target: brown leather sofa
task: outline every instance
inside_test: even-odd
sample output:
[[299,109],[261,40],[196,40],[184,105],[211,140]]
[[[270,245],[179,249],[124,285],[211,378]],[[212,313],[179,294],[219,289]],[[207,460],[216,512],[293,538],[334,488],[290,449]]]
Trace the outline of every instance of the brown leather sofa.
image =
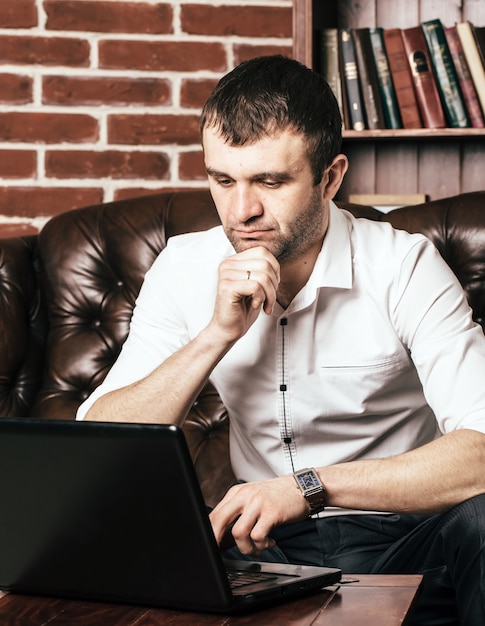
[[[0,240],[0,416],[31,416],[55,419],[74,419],[77,407],[102,380],[116,358],[128,330],[132,309],[145,272],[172,235],[218,225],[218,217],[208,191],[189,191],[148,196],[89,207],[61,214],[50,220],[39,235]],[[466,290],[476,321],[485,328],[485,191],[466,194],[382,214],[374,209],[356,205],[346,205],[357,216],[389,221],[398,228],[426,234],[435,244]],[[193,408],[184,428],[207,503],[215,504],[233,480],[228,457],[228,417],[214,389],[208,385]]]

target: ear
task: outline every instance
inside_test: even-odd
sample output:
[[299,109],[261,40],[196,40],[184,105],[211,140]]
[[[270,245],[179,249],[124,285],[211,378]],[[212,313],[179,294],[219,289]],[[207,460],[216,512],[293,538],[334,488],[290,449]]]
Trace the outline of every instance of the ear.
[[334,198],[342,183],[345,174],[348,168],[348,158],[343,154],[338,154],[333,160],[329,167],[325,170],[323,180],[323,200],[330,200]]

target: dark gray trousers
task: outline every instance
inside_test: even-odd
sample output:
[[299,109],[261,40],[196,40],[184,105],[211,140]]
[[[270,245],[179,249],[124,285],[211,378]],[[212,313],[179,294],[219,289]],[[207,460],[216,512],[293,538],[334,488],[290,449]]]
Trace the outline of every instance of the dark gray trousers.
[[[344,573],[361,574],[423,574],[423,582],[414,609],[405,624],[415,626],[485,626],[485,494],[464,502],[444,514],[428,516],[407,515],[347,515],[307,520],[303,522],[279,527],[271,533],[277,543],[277,548],[263,552],[262,560],[340,567]],[[237,549],[231,549],[223,555],[231,558],[243,558]]]

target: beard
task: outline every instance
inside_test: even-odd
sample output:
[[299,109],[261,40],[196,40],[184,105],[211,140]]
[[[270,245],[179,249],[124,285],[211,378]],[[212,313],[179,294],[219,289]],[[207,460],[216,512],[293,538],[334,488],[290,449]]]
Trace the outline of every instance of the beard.
[[314,189],[307,204],[303,210],[295,210],[295,218],[285,225],[285,231],[281,230],[280,224],[274,220],[270,222],[259,221],[259,217],[252,218],[243,224],[256,229],[271,231],[271,237],[263,240],[247,238],[242,238],[233,232],[241,225],[228,225],[224,227],[227,238],[238,253],[250,248],[261,246],[265,247],[281,263],[293,261],[304,255],[318,241],[322,241],[324,232],[324,223],[326,216],[321,196],[320,185]]

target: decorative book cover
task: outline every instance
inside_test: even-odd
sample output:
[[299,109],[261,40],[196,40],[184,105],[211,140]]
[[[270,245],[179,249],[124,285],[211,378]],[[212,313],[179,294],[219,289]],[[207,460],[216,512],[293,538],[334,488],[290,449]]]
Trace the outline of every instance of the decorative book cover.
[[404,129],[422,128],[420,113],[417,101],[412,77],[401,34],[401,29],[397,28],[384,29],[383,34],[385,47],[401,116]]
[[322,28],[318,34],[319,58],[319,71],[323,76],[332,90],[337,100],[343,118],[342,86],[340,76],[340,69],[338,45],[338,29],[334,28]]
[[372,46],[372,52],[374,57],[381,96],[386,127],[392,129],[397,129],[402,128],[402,123],[395,91],[391,76],[389,65],[384,45],[383,32],[382,27],[370,28],[370,38]]
[[350,120],[350,128],[357,131],[364,130],[366,126],[365,117],[359,82],[358,71],[353,40],[350,29],[339,29],[339,36],[340,46],[343,65],[343,73],[347,96],[348,104],[348,112]]
[[459,87],[456,73],[441,22],[438,18],[424,22],[421,24],[433,65],[437,82],[447,119],[450,126],[456,128],[462,128],[469,127],[470,125]]
[[386,128],[384,113],[382,104],[376,65],[373,54],[369,28],[360,28],[351,30],[353,37],[360,84],[366,113],[367,127],[370,129],[382,129]]
[[425,39],[421,28],[419,26],[401,30],[402,37],[413,79],[417,98],[424,126],[427,128],[442,128],[446,127],[446,120],[438,89],[433,72],[431,61]]
[[449,49],[452,57],[465,106],[472,127],[477,128],[485,128],[484,119],[477,93],[457,31],[456,26],[452,26],[444,29]]

